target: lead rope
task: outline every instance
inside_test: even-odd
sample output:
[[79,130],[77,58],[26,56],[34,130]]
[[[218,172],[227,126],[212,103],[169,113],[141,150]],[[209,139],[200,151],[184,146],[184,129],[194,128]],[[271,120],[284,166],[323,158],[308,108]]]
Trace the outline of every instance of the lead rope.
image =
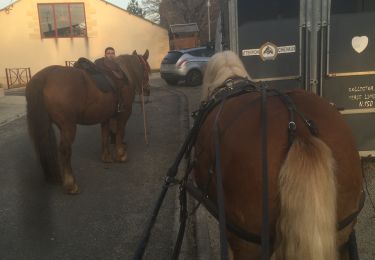
[[142,83],[141,90],[141,103],[143,115],[144,134],[144,137],[146,145],[148,145],[149,144],[147,132],[147,125],[146,114],[144,100],[143,81]]
[[143,65],[144,69],[144,73],[141,85],[141,96],[140,94],[141,102],[141,108],[143,115],[144,134],[144,137],[146,145],[148,145],[149,144],[147,132],[147,117],[145,109],[144,96],[144,81],[146,77],[148,72],[147,69],[147,65],[142,56],[141,55],[137,55],[138,58],[141,64]]

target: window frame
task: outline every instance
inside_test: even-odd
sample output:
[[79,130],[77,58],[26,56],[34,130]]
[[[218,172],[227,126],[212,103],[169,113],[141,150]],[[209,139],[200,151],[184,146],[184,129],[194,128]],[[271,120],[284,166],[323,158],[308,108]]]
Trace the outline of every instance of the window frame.
[[[86,38],[88,37],[86,15],[85,6],[84,2],[60,2],[58,3],[37,3],[37,8],[39,24],[41,38],[44,39],[49,39],[68,38]],[[55,8],[55,7],[59,5],[67,5],[68,7],[68,15],[70,31],[70,35],[68,36],[60,36],[59,37],[58,32]],[[85,33],[84,35],[74,35],[73,32],[72,19],[71,10],[71,6],[77,4],[83,6],[83,18],[86,26]],[[43,31],[42,31],[40,9],[41,6],[45,6],[52,7],[53,21],[53,26],[54,36],[48,37],[50,36],[45,36]]]

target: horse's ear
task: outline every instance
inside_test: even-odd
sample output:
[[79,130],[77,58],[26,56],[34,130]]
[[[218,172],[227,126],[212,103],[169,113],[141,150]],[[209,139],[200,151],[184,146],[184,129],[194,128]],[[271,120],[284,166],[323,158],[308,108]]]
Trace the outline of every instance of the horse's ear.
[[147,48],[144,54],[143,53],[143,57],[146,61],[149,57],[149,51]]
[[135,49],[132,54],[134,55],[138,55]]

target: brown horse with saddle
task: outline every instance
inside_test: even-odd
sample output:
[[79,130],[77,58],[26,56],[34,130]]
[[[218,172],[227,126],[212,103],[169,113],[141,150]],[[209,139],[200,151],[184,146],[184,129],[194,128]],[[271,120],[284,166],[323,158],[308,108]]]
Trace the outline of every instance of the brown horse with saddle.
[[200,113],[205,115],[201,122],[194,146],[195,150],[192,171],[199,188],[209,200],[224,212],[221,217],[225,222],[224,227],[228,227],[222,236],[229,242],[232,259],[268,259],[267,251],[273,259],[289,260],[293,259],[316,260],[348,259],[349,255],[353,255],[348,245],[353,244],[354,228],[363,200],[361,162],[352,133],[342,116],[335,107],[319,96],[302,90],[291,90],[286,93],[260,86],[252,82],[238,56],[232,52],[226,51],[212,57],[208,64],[204,80],[202,99],[203,103]]
[[[143,55],[139,55],[135,52],[131,55],[121,55],[115,58],[115,65],[109,61],[103,63],[98,67],[86,60],[76,63],[74,67],[50,66],[43,69],[33,76],[26,88],[27,114],[29,133],[33,142],[47,181],[54,182],[61,182],[66,193],[75,194],[80,191],[73,175],[71,163],[72,147],[76,134],[77,124],[88,125],[101,124],[102,136],[102,148],[101,157],[104,162],[114,162],[109,147],[110,120],[116,121],[115,161],[122,162],[127,161],[127,151],[123,142],[126,124],[132,112],[132,106],[136,93],[149,93],[149,80],[150,68],[148,61],[149,53],[147,49]],[[60,141],[58,147],[52,124],[55,124],[60,131]]]

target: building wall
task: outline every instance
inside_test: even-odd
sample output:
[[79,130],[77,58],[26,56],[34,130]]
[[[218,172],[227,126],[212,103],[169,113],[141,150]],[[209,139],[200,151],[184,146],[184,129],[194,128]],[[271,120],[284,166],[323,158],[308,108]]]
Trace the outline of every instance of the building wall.
[[[129,54],[135,50],[142,55],[148,48],[150,52],[149,62],[152,69],[159,69],[161,61],[169,48],[168,34],[167,30],[146,20],[130,14],[122,9],[101,0],[18,0],[9,11],[4,10],[0,11],[0,84],[6,86],[5,68],[11,68],[30,67],[32,75],[46,66],[54,64],[65,65],[65,60],[76,60],[80,57],[85,57],[92,60],[103,56],[105,47],[110,46],[116,48],[116,54]],[[38,13],[37,3],[61,3],[65,2],[84,3],[87,27],[87,38],[41,38]]]

